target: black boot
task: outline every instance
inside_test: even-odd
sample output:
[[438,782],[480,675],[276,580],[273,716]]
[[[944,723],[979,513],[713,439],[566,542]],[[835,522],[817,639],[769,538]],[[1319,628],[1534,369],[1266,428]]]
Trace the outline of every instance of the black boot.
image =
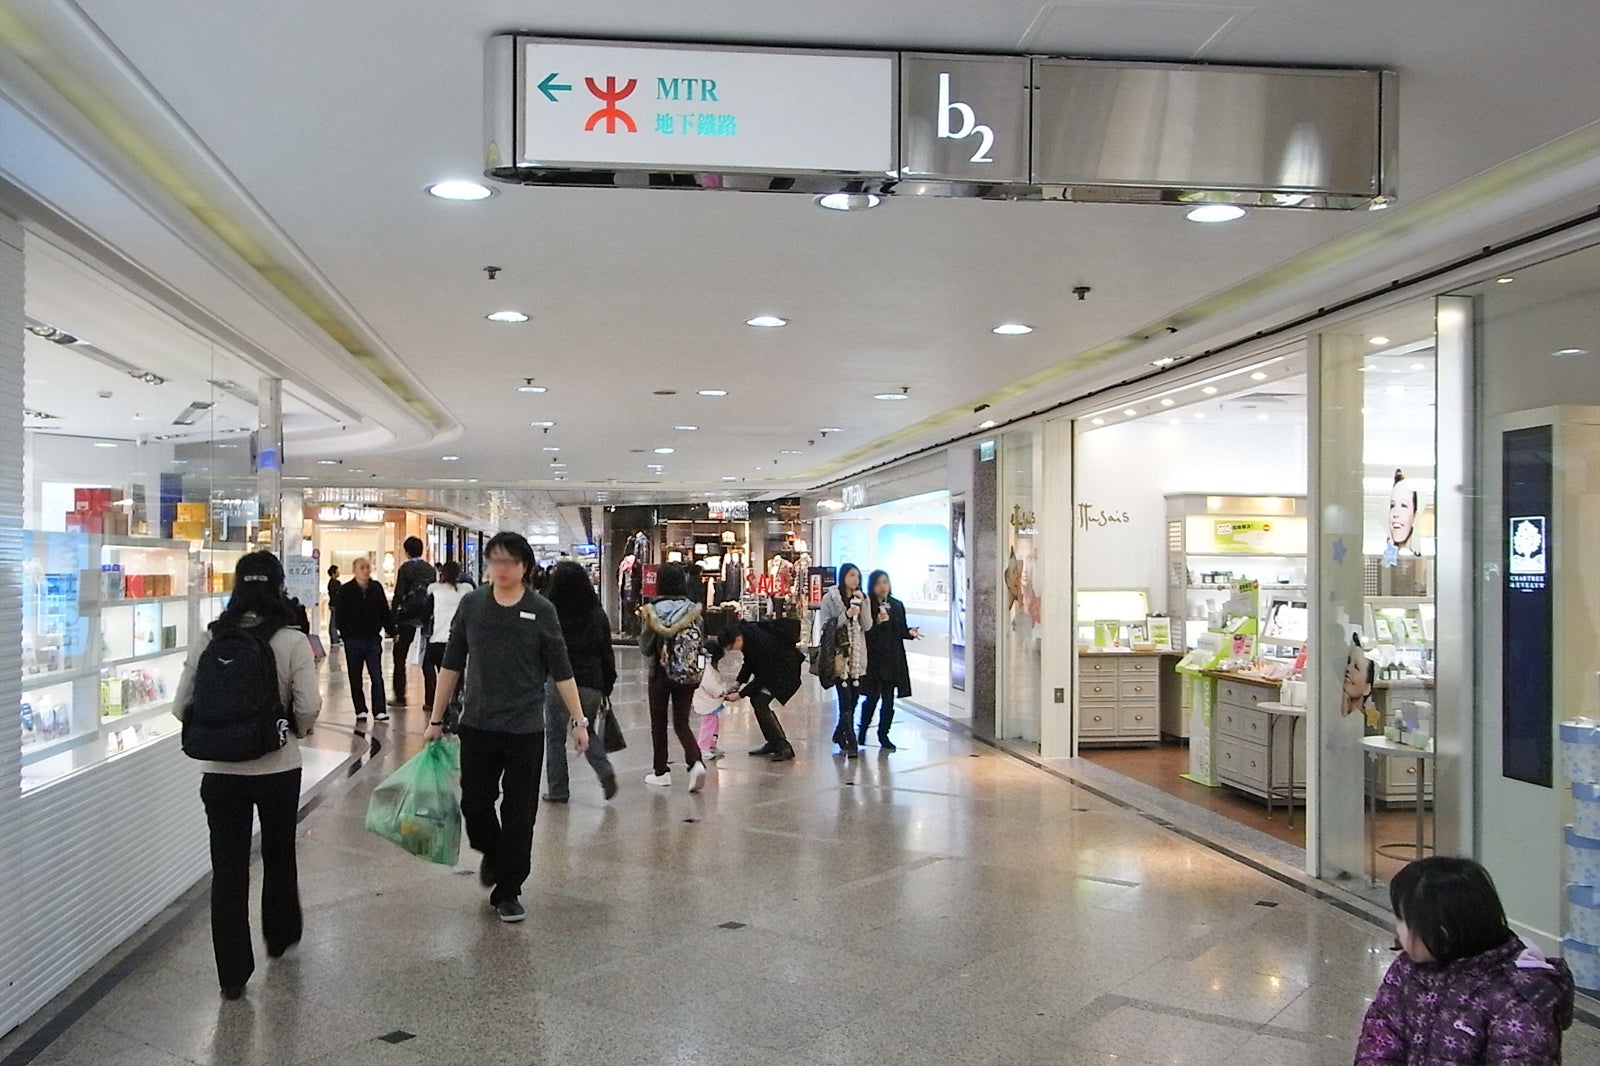
[[856,736],[853,729],[853,723],[846,713],[841,715],[840,722],[836,734],[843,738],[838,742],[842,752],[846,757],[854,757],[859,753],[859,749]]

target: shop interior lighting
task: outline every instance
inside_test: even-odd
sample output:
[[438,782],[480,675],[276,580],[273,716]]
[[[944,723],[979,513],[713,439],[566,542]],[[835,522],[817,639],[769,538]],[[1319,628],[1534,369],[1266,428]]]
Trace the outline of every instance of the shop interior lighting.
[[883,201],[879,195],[868,193],[841,193],[819,195],[814,201],[818,206],[828,210],[839,211],[867,210],[877,206]]
[[1422,371],[1426,369],[1426,364],[1422,363],[1414,363],[1409,366],[1412,371]]
[[114,448],[118,447],[118,443],[107,441],[95,441],[92,446],[99,448]]
[[466,180],[445,180],[427,186],[426,191],[434,197],[445,200],[459,202],[468,202],[484,200],[494,195],[494,190],[477,182]]
[[1588,350],[1579,348],[1563,348],[1554,351],[1550,354],[1555,357],[1575,357],[1589,354]]
[[531,378],[525,380],[525,384],[517,387],[517,392],[525,394],[544,394],[549,390],[545,387],[534,384]]
[[562,449],[558,446],[544,446],[542,450],[546,452],[558,452]]
[[1246,215],[1245,209],[1233,204],[1205,204],[1189,211],[1186,216],[1189,221],[1200,223],[1222,223],[1238,220]]
[[457,461],[461,458],[459,455],[449,454],[440,456],[441,461]]
[[1381,347],[1390,344],[1391,342],[1389,337],[1380,335],[1369,338],[1369,343],[1375,346]]
[[788,324],[788,320],[778,316],[769,314],[763,314],[748,319],[745,324],[751,327],[765,329],[771,329],[782,328]]
[[1023,323],[1015,322],[1006,322],[992,328],[992,333],[1003,336],[1017,336],[1030,334],[1034,331],[1034,327]]
[[731,482],[736,481],[739,479],[735,476],[723,476],[720,480],[724,482]]
[[1252,381],[1264,381],[1268,378],[1268,374],[1263,371],[1257,371],[1250,375]]
[[1514,283],[1515,278],[1510,276],[1504,276],[1496,279],[1496,283],[1502,285]]
[[1195,412],[1193,416],[1196,420],[1203,420],[1206,418],[1206,414],[1203,412]]
[[1105,419],[1101,417],[1096,417],[1091,420],[1092,424],[1098,426],[1103,426],[1105,423]]
[[674,427],[675,430],[685,432],[691,432],[698,431],[700,427],[696,425],[678,425]]
[[334,459],[325,459],[321,460],[318,460],[318,465],[341,465],[342,461]]
[[1219,390],[1217,386],[1213,385],[1209,385],[1202,388],[1201,392],[1205,395],[1209,396],[1217,394]]
[[1175,364],[1178,360],[1174,357],[1163,357],[1152,361],[1151,365],[1160,368],[1164,368]]
[[544,420],[530,422],[530,426],[537,428],[546,429],[553,428],[556,424],[554,421]]
[[993,419],[986,419],[977,426],[981,430],[985,430],[993,428],[999,424]]
[[1257,414],[1257,421],[1262,422],[1267,422],[1270,420],[1269,415],[1265,413]]
[[1391,397],[1400,397],[1405,395],[1405,387],[1396,385],[1390,386],[1385,390],[1386,394]]
[[1128,417],[1135,417],[1138,413],[1136,409],[1132,408],[1124,409],[1123,414]]
[[1372,211],[1379,211],[1388,209],[1391,205],[1389,198],[1382,196],[1377,196],[1368,205],[1367,210]]
[[1176,401],[1169,397],[1165,397],[1160,400],[1161,406],[1166,407],[1174,406]]
[[880,393],[873,396],[874,399],[880,401],[902,401],[910,399],[908,393]]
[[490,313],[485,316],[488,321],[499,323],[524,323],[529,320],[529,316],[519,311],[513,310],[499,310]]
[[49,324],[30,317],[26,321],[25,328],[33,335],[74,350],[91,359],[127,375],[135,380],[152,385],[163,385],[168,380],[163,376],[130,363],[90,343],[75,335],[59,329]]
[[819,432],[824,433],[839,433],[844,431],[839,427],[821,427]]
[[675,449],[671,447],[658,447],[653,450],[655,455],[669,455],[675,453]]
[[172,424],[180,426],[191,426],[199,419],[200,415],[214,406],[212,401],[198,401],[193,401],[173,420]]
[[787,449],[779,451],[781,455],[798,455],[803,454],[799,449]]
[[727,390],[719,389],[702,389],[697,391],[697,395],[702,397],[715,398],[726,397],[728,394]]

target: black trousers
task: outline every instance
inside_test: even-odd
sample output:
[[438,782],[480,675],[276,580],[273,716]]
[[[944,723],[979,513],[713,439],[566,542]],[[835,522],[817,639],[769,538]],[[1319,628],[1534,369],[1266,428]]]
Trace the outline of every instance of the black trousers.
[[853,738],[855,725],[855,713],[862,694],[862,679],[846,680],[841,678],[836,686],[839,714],[839,724],[836,729],[836,733],[849,733]]
[[376,713],[386,713],[386,701],[382,672],[382,637],[356,637],[346,636],[344,640],[346,664],[348,673],[351,699],[357,716],[365,716],[369,711],[362,681],[363,670],[370,678],[372,693],[372,710]]
[[531,851],[545,743],[544,732],[522,734],[483,730],[463,725],[458,730],[461,741],[462,811],[470,847],[485,855],[496,880],[490,899],[492,904],[518,899],[531,870]]
[[447,645],[443,642],[429,642],[424,651],[422,666],[425,697],[425,708],[431,719],[436,692],[438,672],[441,667],[444,654]]
[[873,721],[875,710],[882,704],[877,733],[880,740],[886,740],[894,718],[896,693],[896,686],[891,682],[876,686],[868,685],[860,714],[859,733],[863,738]]
[[280,954],[302,938],[303,920],[298,891],[295,836],[302,771],[298,768],[270,775],[207,773],[202,776],[201,795],[207,817],[213,875],[211,890],[212,935],[220,988],[244,987],[255,967],[249,918],[250,858],[254,813],[259,811],[263,870],[261,906],[264,937],[270,954]]
[[690,724],[695,686],[671,685],[658,667],[652,667],[648,684],[648,698],[650,711],[653,753],[653,772],[658,775],[668,772],[668,747],[667,728],[669,709],[673,728],[683,748],[686,767],[703,761],[696,735]]
[[791,746],[776,712],[772,707],[774,696],[763,688],[748,694],[759,727],[766,744],[771,746],[775,752],[787,749]]
[[397,702],[404,702],[407,684],[407,659],[410,647],[419,632],[419,627],[401,624],[396,627],[392,650],[393,656],[393,693]]

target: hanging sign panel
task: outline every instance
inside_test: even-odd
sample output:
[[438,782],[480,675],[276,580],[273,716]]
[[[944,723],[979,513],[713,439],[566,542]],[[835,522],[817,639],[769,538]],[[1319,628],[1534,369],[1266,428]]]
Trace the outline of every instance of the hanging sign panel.
[[516,166],[635,168],[700,171],[821,172],[884,175],[895,167],[896,58],[892,54],[812,53],[777,50],[690,49],[517,38],[520,120]]

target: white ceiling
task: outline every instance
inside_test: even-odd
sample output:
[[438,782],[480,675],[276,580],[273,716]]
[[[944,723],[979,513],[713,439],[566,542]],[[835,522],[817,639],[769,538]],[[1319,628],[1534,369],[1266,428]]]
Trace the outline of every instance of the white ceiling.
[[[552,485],[551,455],[567,462],[568,486],[653,485],[681,493],[742,478],[741,494],[809,482],[910,448],[930,419],[945,436],[971,426],[971,407],[993,400],[995,415],[1014,415],[1147,363],[1140,353],[1003,398],[1005,390],[1361,227],[1396,224],[1412,203],[1591,122],[1600,92],[1600,6],[1589,0],[1547,0],[1533,19],[1523,6],[1454,0],[1262,0],[1250,7],[1189,3],[888,0],[867,9],[833,0],[803,4],[626,0],[601,6],[484,3],[165,0],[160,16],[118,0],[16,0],[12,5],[55,50],[133,116],[146,138],[375,351],[413,405],[351,363],[296,343],[264,344],[305,384],[361,379],[341,393],[404,445],[365,455],[310,427],[290,449],[291,472],[337,483],[425,484],[436,478]],[[446,204],[422,194],[427,182],[479,171],[482,42],[508,28],[551,34],[1057,53],[1387,66],[1401,75],[1401,206],[1378,216],[1259,212],[1232,226],[1200,227],[1163,208],[897,199],[872,212],[844,215],[817,210],[803,197],[647,191],[506,188],[482,204]],[[742,320],[766,311],[792,318],[785,330],[753,331]],[[481,316],[507,306],[532,315],[526,326],[495,326]],[[1039,327],[1027,338],[995,338],[988,328],[1009,319]],[[906,386],[912,399],[891,405],[867,397]],[[532,397],[513,391],[529,375],[551,391]],[[725,400],[694,397],[705,386],[729,389]],[[29,192],[49,199],[48,181],[33,178]],[[1068,295],[1076,283],[1093,287],[1084,303]],[[527,424],[547,417],[558,424],[548,435]]]

